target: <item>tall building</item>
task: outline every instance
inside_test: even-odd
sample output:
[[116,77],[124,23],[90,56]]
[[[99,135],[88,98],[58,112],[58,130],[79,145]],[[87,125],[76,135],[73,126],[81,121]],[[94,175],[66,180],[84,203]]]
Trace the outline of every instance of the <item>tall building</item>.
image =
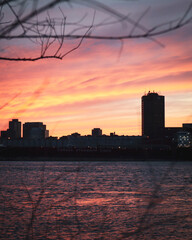
[[12,119],[12,121],[9,121],[9,128],[8,130],[10,139],[16,139],[21,138],[21,122],[18,121],[18,119]]
[[4,139],[17,139],[21,138],[21,122],[18,121],[18,119],[12,119],[12,121],[9,121],[9,128],[5,131],[1,131],[1,138]]
[[49,133],[47,129],[46,131],[46,125],[45,125],[41,122],[25,122],[27,123],[23,124],[23,138],[28,139],[41,139],[49,137]]
[[158,93],[154,92],[148,92],[146,95],[142,96],[142,134],[143,136],[147,136],[151,138],[158,138],[162,136],[164,132],[165,124],[165,111],[164,96],[160,96]]

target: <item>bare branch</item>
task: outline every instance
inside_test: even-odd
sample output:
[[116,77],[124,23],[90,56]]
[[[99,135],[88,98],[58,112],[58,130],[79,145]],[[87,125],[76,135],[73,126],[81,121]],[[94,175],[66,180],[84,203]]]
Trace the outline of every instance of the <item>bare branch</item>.
[[[22,41],[27,40],[34,44],[39,45],[39,55],[35,56],[21,56],[17,57],[11,56],[3,49],[3,53],[0,57],[0,60],[11,61],[35,61],[43,59],[62,59],[69,54],[79,48],[85,39],[102,40],[109,40],[114,41],[118,40],[122,41],[130,39],[137,39],[142,38],[150,40],[163,47],[163,43],[158,41],[157,36],[171,32],[183,27],[192,22],[191,9],[192,11],[192,2],[183,13],[181,16],[164,23],[161,22],[149,28],[144,25],[144,19],[151,8],[148,8],[140,14],[139,18],[130,13],[124,14],[108,5],[96,0],[91,0],[87,1],[83,0],[51,0],[47,3],[40,5],[40,1],[36,0],[32,2],[25,0],[19,1],[5,0],[0,3],[0,41],[4,41],[2,46],[6,44],[4,40],[10,42],[15,40]],[[88,19],[90,14],[85,13],[77,20],[71,21],[64,13],[63,9],[67,6],[73,7],[74,4],[79,5],[94,10],[93,20]],[[120,25],[124,34],[116,34],[111,35],[96,33],[99,28],[115,26]],[[79,41],[76,46],[66,50],[64,42],[68,39],[70,41],[75,40]],[[96,15],[96,10],[100,13],[106,15],[103,19],[95,21]],[[8,20],[5,16],[8,10],[15,18]],[[55,14],[55,6],[57,6],[62,16],[59,18]]]
[[5,1],[11,10],[11,11],[14,15],[15,16],[18,23],[19,23],[23,30],[23,34],[27,33],[26,32],[25,28],[22,22],[21,22],[19,17],[16,13],[13,8],[7,0],[5,0]]

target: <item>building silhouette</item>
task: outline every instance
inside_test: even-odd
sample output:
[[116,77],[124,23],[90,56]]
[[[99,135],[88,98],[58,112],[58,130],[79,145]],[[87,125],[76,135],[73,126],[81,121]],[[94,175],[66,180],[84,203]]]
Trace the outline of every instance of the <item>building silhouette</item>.
[[183,129],[187,130],[192,133],[192,123],[184,123],[182,124],[183,128]]
[[17,139],[21,138],[21,122],[17,119],[12,119],[12,121],[9,121],[9,128],[5,131],[1,131],[1,137],[4,139]]
[[26,139],[43,139],[49,137],[49,132],[50,131],[46,130],[46,125],[45,125],[41,122],[25,122],[27,123],[23,124],[23,138]]
[[164,133],[165,123],[165,111],[164,96],[160,96],[158,93],[154,92],[148,92],[146,95],[142,96],[142,135],[151,138],[158,138],[162,137]]
[[9,121],[9,128],[8,132],[9,130],[9,135],[11,139],[16,139],[21,138],[21,122],[17,120],[19,119],[12,119],[12,121]]
[[98,136],[102,136],[102,129],[98,128],[94,128],[93,130],[92,128],[92,136],[97,137]]

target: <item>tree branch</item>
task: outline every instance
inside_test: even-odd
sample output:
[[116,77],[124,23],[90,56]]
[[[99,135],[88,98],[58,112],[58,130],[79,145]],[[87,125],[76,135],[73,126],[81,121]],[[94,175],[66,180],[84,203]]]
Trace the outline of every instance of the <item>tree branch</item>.
[[[137,39],[142,38],[150,40],[161,46],[165,46],[155,38],[156,37],[176,30],[183,27],[192,22],[192,16],[190,16],[192,8],[192,2],[181,16],[168,22],[156,24],[156,25],[149,28],[145,27],[142,21],[149,11],[149,7],[141,14],[137,20],[130,17],[130,13],[125,15],[114,9],[96,0],[84,1],[86,0],[53,0],[42,6],[38,7],[38,0],[35,1],[30,12],[22,12],[28,1],[24,0],[13,6],[14,1],[8,0],[4,0],[0,5],[1,10],[0,15],[0,26],[5,25],[0,30],[0,41],[6,40],[10,42],[14,40],[21,40],[19,41],[29,40],[31,43],[40,45],[40,55],[35,57],[29,56],[21,56],[17,57],[6,55],[6,51],[3,50],[3,55],[0,56],[0,60],[11,61],[35,61],[43,59],[59,59],[61,60],[66,56],[80,47],[82,43],[85,39],[104,40],[110,40],[114,41],[118,40],[122,41],[130,39]],[[64,3],[78,4],[94,10],[93,23],[87,24],[88,13],[84,14],[80,19],[73,22],[68,22],[61,5]],[[105,26],[112,26],[115,24],[122,24],[126,29],[124,30],[125,34],[121,35],[122,34],[112,35],[94,34],[93,31]],[[76,40],[80,39],[76,46],[64,52],[64,39],[72,40]],[[57,4],[62,18],[51,17],[48,11],[53,9]],[[6,17],[4,13],[6,5],[13,15],[14,15],[15,19],[8,21],[2,20]],[[95,23],[96,10],[107,14],[107,17],[99,22]],[[17,35],[18,27],[22,28],[22,33]],[[115,20],[110,20],[111,18],[115,18]]]

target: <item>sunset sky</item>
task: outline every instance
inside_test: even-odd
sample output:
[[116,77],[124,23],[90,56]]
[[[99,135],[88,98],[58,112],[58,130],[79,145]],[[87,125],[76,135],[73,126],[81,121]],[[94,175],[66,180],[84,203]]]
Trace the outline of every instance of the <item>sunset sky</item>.
[[[171,127],[182,126],[182,123],[192,123],[192,22],[187,25],[174,31],[155,37],[158,42],[145,38],[124,40],[121,46],[121,41],[107,40],[85,39],[80,47],[68,55],[63,60],[51,59],[46,59],[33,62],[22,62],[0,61],[0,130],[7,130],[8,122],[13,118],[18,118],[22,123],[29,122],[42,122],[46,124],[52,136],[62,136],[77,132],[83,135],[90,134],[92,128],[98,127],[102,129],[104,134],[115,132],[120,135],[141,135],[141,96],[149,91],[156,91],[165,97],[166,104],[165,108],[166,126]],[[146,11],[141,23],[148,28],[175,19],[181,18],[192,1],[188,0],[152,1],[125,1],[106,0],[105,4],[125,15],[129,13],[132,18],[136,20]],[[95,13],[92,6],[74,4],[74,7],[67,6],[64,11],[70,21],[75,21],[86,13],[85,22],[89,24],[95,15],[94,23],[99,23],[110,17],[113,22],[115,18],[97,8]],[[33,44],[29,41],[5,41],[0,41],[0,53],[17,56],[38,55],[39,51],[38,46]],[[130,26],[120,23],[94,28],[95,34],[105,36],[124,35]],[[74,40],[66,40],[63,51],[72,48]],[[59,15],[58,8],[54,8],[51,13]],[[192,10],[187,15],[192,16]]]

